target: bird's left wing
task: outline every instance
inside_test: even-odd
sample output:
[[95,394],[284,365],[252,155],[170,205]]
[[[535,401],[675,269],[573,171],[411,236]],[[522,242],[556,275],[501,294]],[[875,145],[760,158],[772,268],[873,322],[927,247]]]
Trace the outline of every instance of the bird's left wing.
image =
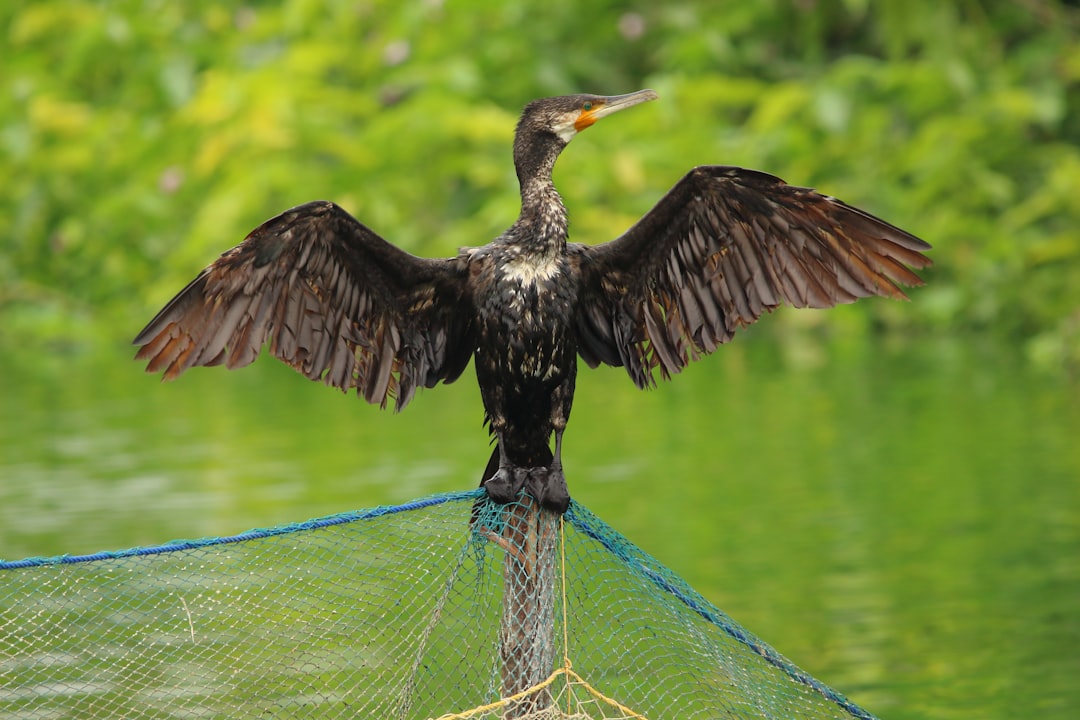
[[810,189],[791,186],[771,175],[735,167],[703,166],[690,171],[650,212],[618,239],[597,246],[570,245],[570,257],[580,270],[582,293],[576,328],[579,353],[588,364],[623,365],[639,388],[655,384],[654,368],[666,378],[731,339],[734,332],[784,303],[797,307],[825,308],[873,295],[906,299],[898,284],[921,285],[923,281],[908,268],[924,268],[932,263],[921,253],[931,247],[916,237],[869,214]]
[[148,360],[148,372],[164,371],[164,379],[172,379],[191,367],[224,364],[231,369],[251,363],[267,341],[273,354],[306,376],[346,391],[354,387],[367,401],[385,407],[392,396],[399,410],[409,402],[417,387],[455,380],[467,365],[474,344],[464,262],[453,258],[439,260],[418,258],[390,244],[333,203],[320,201],[298,206],[264,223],[204,270],[161,311],[133,341],[141,346],[135,358]]

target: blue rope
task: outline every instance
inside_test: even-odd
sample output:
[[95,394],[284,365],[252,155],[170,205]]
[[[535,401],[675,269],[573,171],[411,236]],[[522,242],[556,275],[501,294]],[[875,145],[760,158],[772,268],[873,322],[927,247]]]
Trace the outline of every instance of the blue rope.
[[330,527],[438,505],[461,500],[473,500],[483,493],[480,489],[468,491],[457,491],[433,495],[399,505],[381,506],[369,509],[342,513],[298,523],[294,523],[263,529],[255,529],[232,536],[202,538],[193,540],[176,540],[154,546],[139,547],[118,551],[107,551],[83,555],[66,555],[50,557],[34,557],[13,561],[0,561],[0,571],[66,564],[74,564],[134,557],[148,556],[260,539],[310,530]]

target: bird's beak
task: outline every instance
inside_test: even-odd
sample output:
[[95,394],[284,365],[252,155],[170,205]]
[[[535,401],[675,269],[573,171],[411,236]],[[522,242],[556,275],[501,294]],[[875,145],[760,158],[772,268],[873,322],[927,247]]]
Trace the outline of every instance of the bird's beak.
[[600,96],[585,105],[574,123],[575,130],[579,132],[590,126],[600,119],[621,110],[658,98],[657,93],[650,89],[644,89],[636,92],[614,96]]

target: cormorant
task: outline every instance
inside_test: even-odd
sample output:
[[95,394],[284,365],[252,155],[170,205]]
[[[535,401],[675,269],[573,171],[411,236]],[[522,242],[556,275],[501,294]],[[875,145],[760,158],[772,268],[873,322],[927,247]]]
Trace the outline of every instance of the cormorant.
[[159,313],[134,340],[149,372],[163,371],[168,381],[193,366],[241,367],[252,362],[268,340],[271,353],[308,377],[356,394],[384,408],[392,397],[400,411],[419,388],[456,380],[473,357],[489,429],[497,443],[481,482],[494,501],[510,502],[524,489],[550,509],[563,513],[570,503],[561,463],[562,439],[573,401],[578,355],[589,365],[623,366],[639,388],[655,385],[655,370],[665,379],[732,338],[734,332],[780,305],[823,308],[873,295],[907,299],[897,284],[922,285],[912,268],[927,268],[929,245],[913,235],[838,200],[761,172],[728,166],[700,166],[690,171],[640,221],[615,240],[591,246],[568,242],[567,212],[551,178],[555,160],[575,135],[603,117],[657,97],[650,89],[619,96],[575,95],[536,100],[523,108],[512,149],[522,198],[520,217],[493,242],[444,259],[419,258],[393,246],[331,201],[308,202],[272,218],[206,268]]

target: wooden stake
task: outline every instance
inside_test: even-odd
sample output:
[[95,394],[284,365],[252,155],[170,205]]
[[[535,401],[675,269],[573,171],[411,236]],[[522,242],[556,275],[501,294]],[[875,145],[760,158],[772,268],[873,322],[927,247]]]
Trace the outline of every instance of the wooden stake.
[[[529,496],[525,495],[506,509],[506,523],[501,538],[493,538],[506,552],[504,562],[504,588],[500,629],[501,697],[509,697],[525,691],[547,679],[553,669],[555,652],[554,631],[554,588],[559,515],[543,508]],[[545,687],[533,694],[508,706],[504,715],[507,720],[523,717],[549,707],[552,702],[550,689]]]

